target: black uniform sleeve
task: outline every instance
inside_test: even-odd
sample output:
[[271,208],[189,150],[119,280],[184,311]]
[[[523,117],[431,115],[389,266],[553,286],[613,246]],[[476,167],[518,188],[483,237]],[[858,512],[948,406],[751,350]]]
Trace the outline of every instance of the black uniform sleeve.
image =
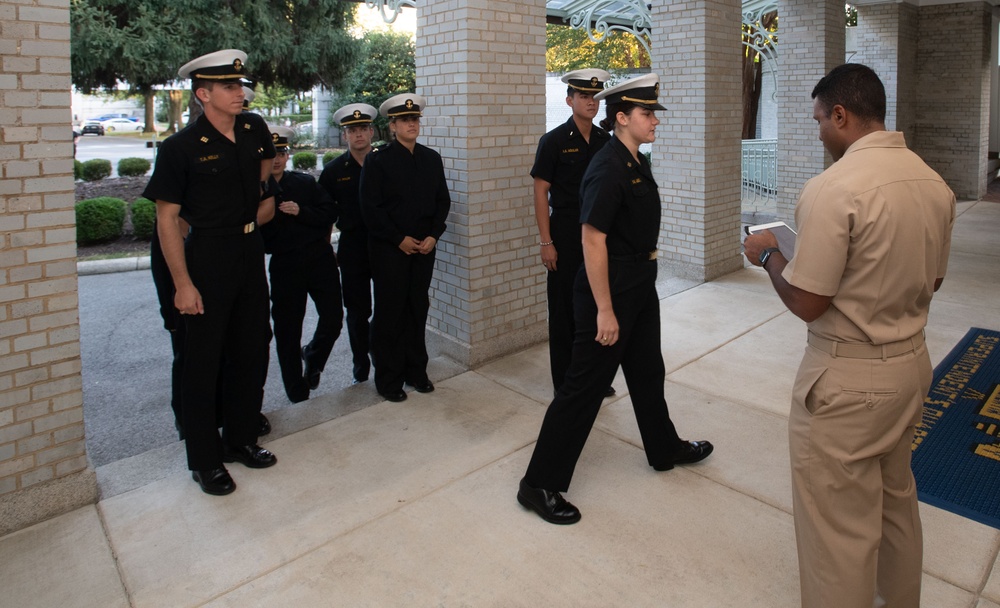
[[308,189],[311,193],[305,206],[300,204],[299,221],[307,225],[318,227],[329,227],[338,220],[338,208],[335,202],[319,184],[309,176],[305,175],[312,184],[306,184],[304,190]]
[[160,200],[176,204],[182,204],[184,197],[184,191],[187,180],[187,161],[174,138],[167,138],[159,147],[153,172],[143,192],[143,197],[153,201]]
[[590,163],[581,183],[580,196],[581,205],[580,212],[580,221],[590,225],[605,234],[609,233],[618,210],[622,203],[628,179],[627,175],[623,175],[617,169],[614,155],[601,154]]
[[558,156],[553,135],[549,132],[542,136],[539,142],[534,163],[530,173],[533,178],[538,178],[550,183],[554,182]]
[[387,206],[386,186],[391,178],[384,167],[378,150],[374,150],[368,154],[362,168],[359,193],[361,210],[364,221],[372,237],[398,245],[403,241],[405,235],[400,232],[390,218]]

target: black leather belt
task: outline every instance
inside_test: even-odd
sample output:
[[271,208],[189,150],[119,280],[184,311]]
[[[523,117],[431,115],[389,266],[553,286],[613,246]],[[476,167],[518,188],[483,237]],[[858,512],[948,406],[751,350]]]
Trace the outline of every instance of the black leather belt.
[[617,262],[635,263],[639,262],[656,260],[659,252],[655,250],[650,252],[627,255],[609,255],[609,260]]
[[256,230],[256,222],[250,222],[244,225],[224,227],[198,228],[192,226],[190,229],[191,234],[202,236],[227,236],[243,234],[250,234]]

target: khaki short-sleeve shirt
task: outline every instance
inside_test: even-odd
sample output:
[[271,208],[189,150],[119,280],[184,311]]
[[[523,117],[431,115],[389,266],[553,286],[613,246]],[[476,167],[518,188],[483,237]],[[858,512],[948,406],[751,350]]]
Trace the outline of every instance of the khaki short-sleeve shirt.
[[811,293],[833,297],[831,307],[808,326],[810,331],[822,337],[843,342],[889,343],[915,335],[924,328],[936,279],[945,277],[955,213],[955,196],[945,182],[915,154],[907,149],[902,132],[877,131],[863,137],[850,146],[842,158],[804,186],[794,213],[798,232],[794,256],[781,274],[789,283]]

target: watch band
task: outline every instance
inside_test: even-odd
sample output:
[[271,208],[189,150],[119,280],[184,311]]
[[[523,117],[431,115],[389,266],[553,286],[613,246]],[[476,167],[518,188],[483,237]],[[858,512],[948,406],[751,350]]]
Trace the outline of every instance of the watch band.
[[759,257],[759,260],[761,267],[766,267],[766,264],[770,257],[772,253],[781,251],[778,249],[780,248],[773,247],[767,248],[762,251]]

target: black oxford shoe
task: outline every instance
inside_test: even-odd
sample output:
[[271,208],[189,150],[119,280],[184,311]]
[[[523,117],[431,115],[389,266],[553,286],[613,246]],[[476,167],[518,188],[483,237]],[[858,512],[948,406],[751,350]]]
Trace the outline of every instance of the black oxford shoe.
[[606,391],[604,395],[605,399],[613,396],[616,394],[616,390],[613,386],[609,386]]
[[425,380],[414,383],[409,383],[417,392],[422,393],[428,393],[432,392],[436,389],[429,380]]
[[306,355],[306,347],[303,347],[301,352],[304,363],[304,372],[303,377],[307,384],[310,390],[314,390],[319,387],[321,371],[311,365]]
[[352,372],[353,376],[353,383],[359,383],[367,381],[369,377],[370,370],[370,366],[355,365]]
[[576,507],[564,499],[559,492],[555,492],[530,487],[523,478],[520,482],[517,497],[518,502],[523,506],[534,511],[544,520],[550,523],[564,525],[573,524],[581,520],[581,513]]
[[382,397],[388,401],[393,402],[401,402],[406,400],[407,396],[405,392],[401,390],[381,392],[379,393]]
[[677,452],[672,457],[667,463],[652,466],[656,471],[664,471],[671,470],[675,465],[696,463],[708,457],[714,451],[714,447],[709,441],[685,441]]
[[260,425],[257,433],[258,437],[267,435],[271,432],[272,428],[270,423],[266,416],[262,412],[260,415]]
[[229,463],[234,462],[238,462],[250,468],[266,468],[274,465],[277,461],[276,456],[266,449],[254,444],[235,447],[224,445],[223,461]]
[[192,471],[192,477],[200,486],[203,491],[208,494],[220,496],[229,494],[236,490],[236,485],[227,470],[223,467],[215,469]]

